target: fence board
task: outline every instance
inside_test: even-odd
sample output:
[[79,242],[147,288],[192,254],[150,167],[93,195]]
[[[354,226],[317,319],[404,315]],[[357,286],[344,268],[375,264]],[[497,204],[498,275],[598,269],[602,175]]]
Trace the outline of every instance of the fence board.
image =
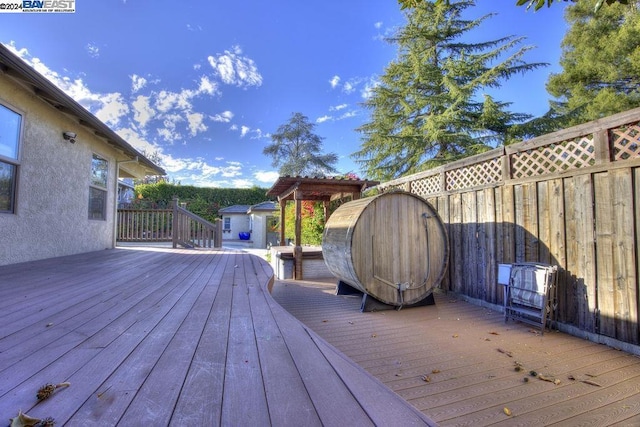
[[452,290],[461,293],[463,292],[463,284],[464,276],[463,272],[464,254],[462,242],[463,231],[462,214],[462,199],[461,194],[458,193],[451,196],[451,211],[450,226],[449,228],[451,232],[450,239],[452,251],[450,257],[450,264],[453,270]]
[[614,285],[613,266],[610,261],[613,257],[613,216],[611,187],[608,173],[593,174],[594,184],[595,221],[596,267],[596,287],[598,332],[607,336],[615,336],[615,318]]
[[462,281],[462,288],[464,293],[474,298],[478,298],[479,294],[477,285],[478,281],[477,269],[478,265],[477,254],[476,250],[477,246],[477,237],[476,192],[466,192],[461,195],[462,207],[463,242],[462,249],[463,265],[467,275],[468,280]]
[[611,172],[613,217],[614,221],[613,229],[614,243],[613,249],[614,269],[615,336],[625,342],[638,343],[638,308],[637,275],[635,267],[634,226],[634,207],[632,201],[627,195],[633,193],[633,177],[631,168]]
[[629,111],[475,156],[435,169],[381,184],[381,189],[402,187],[421,195],[435,205],[449,233],[450,249],[448,280],[444,288],[492,303],[501,303],[502,295],[496,284],[496,264],[524,261],[548,262],[559,266],[557,319],[584,331],[603,335],[634,344],[640,343],[639,315],[640,311],[640,209],[640,108]]
[[575,200],[576,240],[577,244],[576,249],[577,255],[576,276],[578,277],[577,292],[578,307],[577,308],[578,324],[582,325],[583,329],[589,332],[596,332],[595,318],[596,308],[595,273],[594,267],[595,253],[593,230],[594,225],[593,208],[594,203],[591,179],[591,175],[582,175],[575,177]]

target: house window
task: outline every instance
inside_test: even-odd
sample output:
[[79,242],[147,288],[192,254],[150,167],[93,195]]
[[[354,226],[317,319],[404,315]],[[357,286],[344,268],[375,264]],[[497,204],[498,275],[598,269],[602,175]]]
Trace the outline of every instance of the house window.
[[89,219],[106,220],[107,184],[108,161],[93,153],[91,169],[91,179],[89,191]]
[[231,229],[231,218],[229,217],[224,217],[223,220],[223,230],[226,231],[230,231]]
[[22,116],[18,113],[1,104],[0,105],[0,212],[11,213],[15,212],[16,185],[19,163],[19,151],[22,120]]

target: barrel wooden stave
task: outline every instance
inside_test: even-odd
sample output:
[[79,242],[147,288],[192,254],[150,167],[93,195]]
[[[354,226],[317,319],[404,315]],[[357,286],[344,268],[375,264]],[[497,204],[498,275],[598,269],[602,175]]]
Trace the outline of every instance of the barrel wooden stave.
[[[416,303],[429,296],[442,279],[446,269],[448,254],[448,241],[445,229],[435,210],[428,202],[416,195],[404,192],[393,192],[349,202],[339,207],[328,220],[323,237],[323,255],[328,268],[339,279],[357,289],[387,304],[398,306]],[[398,284],[408,287],[403,292],[397,291]]]

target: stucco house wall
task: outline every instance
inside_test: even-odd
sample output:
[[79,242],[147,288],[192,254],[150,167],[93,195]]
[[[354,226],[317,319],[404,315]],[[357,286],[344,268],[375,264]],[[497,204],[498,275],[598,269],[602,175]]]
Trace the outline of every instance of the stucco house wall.
[[[267,248],[267,235],[268,217],[274,216],[275,212],[275,206],[273,202],[263,202],[263,203],[251,206],[245,205],[236,205],[220,209],[219,213],[222,215],[223,227],[223,242],[239,241],[239,232],[250,232],[250,246],[253,248]],[[225,229],[225,218],[229,218],[230,228]]]
[[[115,215],[117,191],[117,174],[128,176],[144,176],[144,170],[120,150],[100,137],[89,127],[81,125],[78,119],[63,113],[4,73],[0,71],[0,104],[22,115],[22,132],[18,155],[19,161],[14,212],[0,212],[0,265],[15,263],[112,248],[115,243]],[[108,162],[107,183],[106,219],[89,219],[89,194],[92,166],[92,160],[94,153]],[[76,132],[75,144],[65,140],[62,135],[66,131]]]

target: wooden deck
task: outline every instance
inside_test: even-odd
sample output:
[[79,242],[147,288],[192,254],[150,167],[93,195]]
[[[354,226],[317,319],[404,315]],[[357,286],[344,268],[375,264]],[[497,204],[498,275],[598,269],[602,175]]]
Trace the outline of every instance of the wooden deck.
[[[274,275],[266,262],[253,255],[235,251],[122,248],[92,253],[0,267],[0,299],[4,304],[0,316],[0,419],[6,420],[22,411],[38,418],[53,417],[58,425],[83,426],[197,425],[202,426],[231,425],[235,426],[392,425],[431,425],[429,419],[278,306],[267,291]],[[70,382],[70,386],[57,390],[49,399],[37,403],[36,391],[44,384]]]
[[[276,281],[273,291],[273,298],[326,340],[407,400],[440,425],[472,426],[503,425],[541,426],[546,425],[573,426],[640,426],[640,357],[558,332],[547,332],[541,336],[537,330],[520,323],[505,323],[501,313],[441,294],[436,293],[436,305],[392,311],[360,313],[360,296],[334,296],[335,279],[323,281]],[[530,375],[532,370],[546,378],[559,381],[558,385]]]

